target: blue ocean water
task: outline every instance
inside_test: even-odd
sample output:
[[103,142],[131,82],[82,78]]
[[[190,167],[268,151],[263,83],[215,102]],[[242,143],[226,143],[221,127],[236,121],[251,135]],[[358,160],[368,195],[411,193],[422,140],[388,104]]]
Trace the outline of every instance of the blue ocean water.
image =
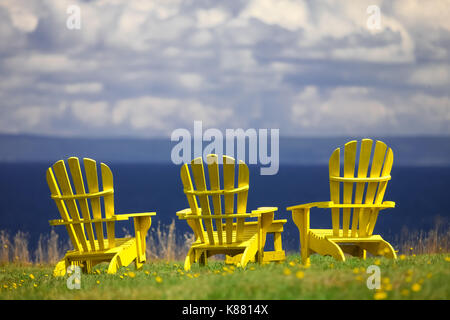
[[[391,179],[384,199],[395,201],[397,207],[380,214],[375,230],[390,241],[404,226],[411,230],[427,230],[432,228],[436,216],[449,218],[448,201],[448,192],[450,188],[450,167],[422,167],[394,166]],[[175,165],[153,164],[136,164],[108,163],[114,175],[116,213],[123,213],[157,211],[157,215],[153,220],[152,229],[159,221],[164,225],[175,219],[177,232],[179,236],[190,230],[185,222],[176,220],[175,212],[188,206],[182,187],[179,175],[180,167]],[[7,230],[11,235],[20,230],[28,233],[31,246],[36,243],[40,234],[48,234],[51,229],[47,220],[60,218],[57,208],[50,196],[45,177],[45,171],[51,163],[1,163],[0,168],[0,230]],[[289,213],[284,209],[288,206],[308,202],[329,200],[328,170],[327,166],[294,166],[282,165],[277,176],[259,176],[259,167],[250,166],[250,187],[248,209],[255,209],[260,206],[276,206],[280,209],[275,217],[288,219],[283,236],[283,245],[288,250],[297,250],[299,245],[298,232]],[[313,209],[311,219],[311,227],[331,227],[331,218],[328,210]],[[123,227],[132,230],[132,224],[126,222],[116,226],[119,236]],[[62,227],[54,228],[63,239],[67,239],[66,229]]]

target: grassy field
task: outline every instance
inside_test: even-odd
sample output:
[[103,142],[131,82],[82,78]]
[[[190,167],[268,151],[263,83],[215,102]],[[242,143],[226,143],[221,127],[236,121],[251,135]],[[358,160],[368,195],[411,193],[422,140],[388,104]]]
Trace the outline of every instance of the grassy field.
[[[183,272],[181,263],[158,262],[145,265],[143,270],[136,271],[133,265],[128,268],[123,268],[115,275],[105,274],[106,265],[100,265],[96,270],[97,274],[81,275],[81,289],[68,289],[66,283],[68,277],[53,278],[51,266],[18,266],[11,264],[0,267],[0,299],[228,299],[389,299],[450,299],[450,256],[441,254],[433,255],[402,256],[396,261],[380,258],[369,258],[365,261],[350,257],[344,264],[329,257],[312,256],[312,265],[309,269],[302,266],[298,255],[289,255],[285,263],[263,265],[249,264],[245,270],[240,269],[215,261],[209,263],[207,267],[194,266],[190,272]],[[371,275],[365,271],[371,265],[379,265],[381,272],[381,290],[369,290],[366,285],[367,278]]]

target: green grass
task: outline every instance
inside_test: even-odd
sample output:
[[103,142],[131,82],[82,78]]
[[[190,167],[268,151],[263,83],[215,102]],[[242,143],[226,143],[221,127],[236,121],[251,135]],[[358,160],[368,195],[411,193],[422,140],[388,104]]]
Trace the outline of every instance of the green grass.
[[381,270],[382,288],[376,297],[391,299],[450,299],[450,256],[441,254],[435,255],[406,256],[396,261],[380,258],[369,258],[365,261],[355,258],[349,258],[344,264],[329,257],[311,256],[312,266],[306,269],[299,263],[299,255],[289,255],[286,262],[277,264],[273,263],[260,266],[256,264],[249,264],[245,270],[233,269],[221,262],[211,261],[206,268],[195,265],[189,273],[183,271],[181,262],[174,263],[158,262],[145,265],[143,270],[136,271],[133,265],[128,268],[121,268],[116,275],[105,274],[106,265],[99,265],[98,274],[81,274],[81,289],[69,290],[66,285],[67,277],[53,278],[51,266],[34,266],[22,267],[11,264],[0,267],[0,299],[228,299],[374,299],[376,291],[367,289],[366,282],[368,275],[365,270],[369,265],[378,264]]

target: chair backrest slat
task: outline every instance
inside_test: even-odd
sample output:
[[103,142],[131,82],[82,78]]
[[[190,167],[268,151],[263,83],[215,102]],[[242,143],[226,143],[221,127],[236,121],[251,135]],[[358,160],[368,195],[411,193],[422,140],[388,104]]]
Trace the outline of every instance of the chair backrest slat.
[[[104,191],[113,190],[113,176],[111,171],[109,167],[105,164],[101,162],[102,186]],[[113,192],[104,196],[103,199],[104,204],[105,218],[111,218],[114,214],[114,197]],[[109,248],[115,247],[115,223],[112,221],[106,223],[107,236]]]
[[[73,194],[72,188],[70,183],[69,178],[64,161],[63,160],[56,162],[53,166],[54,173],[60,188],[62,195],[67,196],[72,196]],[[74,224],[74,229],[83,251],[90,251],[89,245],[86,238],[83,224]],[[64,200],[67,209],[70,217],[74,221],[80,221],[80,217],[77,205],[75,199],[69,198]]]
[[[235,160],[231,157],[223,156],[223,172],[224,186],[224,190],[229,190],[234,189],[235,185]],[[225,214],[230,214],[234,213],[234,200],[235,194],[225,194],[224,197]],[[225,227],[226,231],[226,243],[230,245],[233,241],[233,218],[228,218],[224,220],[226,225]]]
[[[239,161],[238,183],[238,187],[243,187],[249,185],[249,170],[247,166],[243,161]],[[248,195],[248,190],[237,193],[237,213],[246,212]],[[237,218],[236,229],[236,237],[237,241],[241,240],[244,232],[244,228],[245,218]]]
[[[199,191],[207,191],[205,174],[202,160],[201,158],[197,158],[191,161],[191,166],[192,170],[196,188]],[[211,215],[211,212],[209,204],[209,199],[207,195],[198,195],[199,200],[202,211],[202,215]],[[209,244],[215,244],[213,223],[211,219],[205,219],[204,224],[206,228],[208,239]]]
[[[355,175],[358,141],[351,141],[345,144],[344,152],[343,177],[340,173],[340,148],[336,149],[331,156],[329,162],[330,184],[330,197],[333,202],[339,204],[381,204],[385,193],[387,184],[390,179],[390,173],[393,162],[393,154],[392,149],[388,148],[383,142],[377,140],[372,156],[372,149],[373,141],[369,139],[363,139],[360,144],[359,155],[356,178]],[[333,235],[347,237],[363,237],[372,235],[378,215],[379,209],[373,208],[358,209],[342,208],[342,228],[340,225],[340,210],[336,208],[332,208],[332,215]],[[343,183],[343,191],[341,197],[340,190],[340,184]],[[369,169],[370,164],[370,173],[368,173]]]
[[[181,178],[189,205],[191,209],[191,214],[196,215],[200,215],[200,211],[198,205],[195,195],[189,193],[195,190],[193,186],[188,164],[184,164],[181,169]],[[190,224],[194,232],[196,239],[200,239],[203,244],[205,241],[205,237],[204,233],[203,224],[200,219],[194,219],[189,221]]]
[[[52,168],[48,168],[46,175],[46,179],[51,193],[52,195],[61,196],[61,194],[56,181]],[[67,224],[66,227],[70,238],[75,250],[82,251],[82,247],[77,234],[75,231],[74,225],[70,224]],[[54,199],[55,202],[63,220],[66,221],[71,221],[71,219],[63,199]]]
[[[84,162],[84,166],[88,188],[90,193],[94,193],[99,192],[99,188],[96,161],[91,159],[85,158],[83,162]],[[98,223],[94,223],[95,227],[95,230],[98,242],[99,248],[104,251],[105,247],[105,237],[103,228],[103,224],[100,222],[96,222]],[[90,202],[93,216],[94,219],[102,219],[101,208],[101,203],[99,198],[92,198]]]
[[[372,140],[368,139],[362,139],[361,143],[357,176],[359,178],[366,178],[367,176],[369,166],[372,147]],[[365,188],[366,183],[362,182],[357,182],[356,187],[354,201],[355,204],[362,204]],[[359,217],[361,209],[353,209],[353,215],[351,237],[356,237],[358,229]]]
[[[84,195],[86,194],[83,180],[80,166],[78,158],[72,157],[68,159],[70,171],[75,189],[77,195]],[[89,210],[88,201],[85,197],[84,199],[78,199],[78,204],[79,204],[83,219],[91,219]],[[85,224],[85,225],[90,246],[90,250],[94,250],[92,249],[95,248],[95,238],[92,224],[90,223]]]
[[[355,141],[351,141],[345,145],[344,154],[344,178],[353,178],[355,169],[356,152],[357,142]],[[343,204],[351,204],[353,195],[353,182],[343,182]],[[342,224],[343,236],[347,238],[349,232],[350,222],[351,208],[344,208],[343,211],[343,220]]]
[[[330,158],[329,163],[329,172],[330,176],[340,176],[340,150],[338,147],[333,153]],[[335,203],[339,203],[340,199],[340,183],[336,181],[330,181],[330,196],[331,200]],[[339,214],[339,209],[333,207],[332,212],[332,218],[333,236],[339,236],[339,227],[340,223]]]
[[[206,184],[205,169],[201,158],[194,159],[190,165],[192,171],[193,181],[190,177],[189,164],[183,165],[181,169],[181,176],[185,193],[191,208],[191,214],[204,216],[204,218],[198,219],[188,219],[188,222],[193,228],[196,238],[205,243],[220,245],[229,244],[242,241],[244,233],[245,217],[232,218],[233,214],[246,214],[249,182],[249,171],[247,166],[244,162],[240,161],[238,166],[239,170],[236,178],[236,174],[235,159],[227,156],[223,156],[222,170],[223,184],[223,189],[221,189],[219,164],[217,155],[207,155],[207,160],[209,183],[209,191]],[[197,198],[200,205],[201,212],[197,206]],[[211,198],[213,206],[211,209],[209,197]],[[203,226],[205,227],[207,236],[204,236],[204,231]],[[235,196],[236,198],[236,211],[235,208]],[[235,186],[236,179],[238,186]],[[192,182],[196,182],[194,187]]]
[[[220,181],[218,159],[218,155],[207,155],[208,172],[210,183],[210,187],[211,191],[216,191],[220,190]],[[220,216],[222,213],[221,196],[218,194],[214,194],[211,196],[213,203],[213,209],[214,215]],[[219,244],[222,245],[224,241],[223,236],[223,228],[222,219],[215,219],[218,239]]]

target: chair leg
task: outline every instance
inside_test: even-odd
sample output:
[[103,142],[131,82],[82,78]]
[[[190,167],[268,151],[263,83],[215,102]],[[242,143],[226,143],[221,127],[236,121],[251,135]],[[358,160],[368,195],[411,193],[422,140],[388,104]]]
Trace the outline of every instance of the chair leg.
[[108,267],[107,273],[110,274],[115,274],[120,266],[120,261],[119,254],[116,254],[111,260]]
[[184,268],[185,271],[189,271],[192,265],[195,261],[195,250],[192,248],[190,248],[185,259]]
[[67,258],[64,257],[64,258],[59,261],[56,265],[53,272],[53,275],[56,277],[64,276],[66,273],[67,267],[69,266],[69,262]]
[[310,266],[310,257],[309,259],[310,252],[309,241],[310,243],[309,237],[310,233],[309,228],[309,209],[301,209],[299,210],[294,210],[292,214],[293,220],[297,227],[299,231],[300,241],[300,250],[302,262],[305,266]]
[[207,260],[208,254],[207,256],[207,251],[204,251],[200,253],[199,262],[200,265],[202,266],[206,266],[207,264]]
[[[241,259],[238,265],[240,267],[244,268],[253,257],[255,257],[256,254],[258,250],[258,244],[255,240],[249,247],[247,247],[242,255]],[[262,263],[262,261],[259,262]]]

